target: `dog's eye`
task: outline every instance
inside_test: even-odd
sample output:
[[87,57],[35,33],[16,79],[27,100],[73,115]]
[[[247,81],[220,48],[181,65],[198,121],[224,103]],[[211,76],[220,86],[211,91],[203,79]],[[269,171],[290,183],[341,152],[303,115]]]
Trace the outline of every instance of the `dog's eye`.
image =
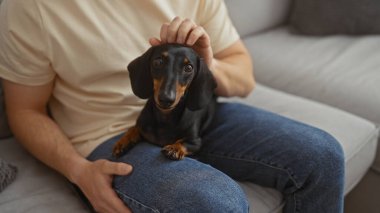
[[152,63],[153,67],[156,68],[160,68],[163,64],[164,63],[162,58],[157,58],[153,60]]
[[183,69],[185,73],[186,72],[189,73],[187,72],[192,72],[193,70],[193,66],[190,64],[186,64]]

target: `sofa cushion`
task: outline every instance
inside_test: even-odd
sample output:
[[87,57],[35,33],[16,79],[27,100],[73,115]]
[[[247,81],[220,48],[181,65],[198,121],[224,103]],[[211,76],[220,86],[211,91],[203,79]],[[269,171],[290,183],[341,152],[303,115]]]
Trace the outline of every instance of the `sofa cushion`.
[[32,157],[12,138],[0,140],[0,156],[4,159],[18,167],[18,174],[16,180],[3,191],[0,195],[0,212],[4,213],[25,212],[51,213],[52,212],[63,213],[67,212],[80,213],[88,212],[86,208],[81,202],[72,188],[68,181]]
[[360,116],[380,125],[380,91],[379,87],[380,83],[380,36],[373,36],[351,37],[344,36],[318,37],[309,37],[291,34],[288,27],[282,27],[250,37],[244,40],[254,60],[256,78],[259,82],[274,88],[331,105]]
[[319,0],[294,0],[293,6],[291,11],[290,22],[297,32],[305,34],[318,35],[343,34],[380,34],[380,11],[379,13],[380,4],[380,0]]
[[[367,121],[336,109],[301,98],[258,85],[257,89],[246,99],[232,99],[228,101],[239,101],[254,105],[312,125],[316,126],[329,132],[341,142],[346,156],[346,181],[345,194],[358,182],[368,168],[373,159],[376,133],[374,126]],[[4,213],[25,212],[31,209],[35,212],[87,212],[80,200],[70,188],[70,184],[63,178],[53,171],[44,166],[28,154],[12,139],[7,139],[0,142],[0,156],[4,157],[7,161],[14,163],[19,169],[19,174],[16,181],[0,194],[0,208]],[[247,195],[251,206],[250,213],[280,213],[283,205],[282,195],[276,190],[262,187],[251,183],[240,183]],[[23,202],[23,206],[18,204]]]
[[[289,27],[281,27],[247,38],[244,40],[254,60],[256,79],[260,82],[274,88],[331,105],[360,116],[369,120],[380,126],[380,91],[379,87],[380,83],[380,36],[370,36],[352,37],[344,36],[316,37],[297,35],[291,33]],[[373,167],[380,171],[380,148],[375,163]]]
[[290,5],[291,0],[250,0],[225,0],[231,19],[238,31],[241,37],[245,37],[245,36],[263,31],[283,23],[286,19]]

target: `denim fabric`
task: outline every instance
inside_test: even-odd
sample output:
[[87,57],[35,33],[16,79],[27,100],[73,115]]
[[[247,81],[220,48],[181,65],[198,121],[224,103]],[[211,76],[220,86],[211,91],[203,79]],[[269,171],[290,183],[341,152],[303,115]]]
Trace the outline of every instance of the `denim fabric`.
[[220,103],[218,107],[215,118],[211,126],[203,136],[204,144],[200,152],[192,158],[188,157],[180,161],[172,161],[165,158],[160,152],[160,148],[145,142],[140,143],[119,159],[114,159],[111,153],[113,144],[118,140],[119,136],[109,140],[97,147],[89,156],[88,160],[106,159],[129,163],[135,168],[129,176],[115,176],[113,186],[120,197],[134,212],[235,212],[248,212],[248,205],[245,195],[233,179],[241,181],[249,181],[263,186],[275,188],[284,194],[286,204],[283,211],[287,213],[292,212],[313,213],[311,212],[338,213],[343,212],[344,160],[344,155],[340,144],[329,134],[321,130],[260,109],[240,104],[228,103]]

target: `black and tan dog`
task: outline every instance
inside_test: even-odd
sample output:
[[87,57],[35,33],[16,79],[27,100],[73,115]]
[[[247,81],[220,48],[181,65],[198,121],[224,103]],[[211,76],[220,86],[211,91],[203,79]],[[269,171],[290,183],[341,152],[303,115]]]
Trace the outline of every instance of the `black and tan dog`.
[[216,102],[214,91],[217,85],[212,74],[203,60],[197,54],[193,49],[185,46],[173,44],[165,44],[149,48],[147,52],[130,63],[128,66],[133,93],[140,98],[148,100],[137,121],[135,126],[129,129],[115,145],[113,151],[114,156],[119,156],[141,140],[144,140],[162,147],[162,152],[169,158],[175,160],[179,160],[188,155],[194,154],[201,148],[202,140],[200,136],[205,129],[210,123],[214,114]]

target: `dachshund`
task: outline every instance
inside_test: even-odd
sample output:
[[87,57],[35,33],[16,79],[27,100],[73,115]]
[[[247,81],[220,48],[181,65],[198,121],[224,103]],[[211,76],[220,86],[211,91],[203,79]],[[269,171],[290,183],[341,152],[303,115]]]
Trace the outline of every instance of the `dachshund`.
[[127,131],[113,147],[113,155],[117,158],[130,149],[137,143],[143,140],[162,147],[162,153],[168,158],[172,160],[180,160],[187,156],[194,154],[201,149],[202,142],[201,135],[210,124],[214,116],[216,105],[216,97],[214,93],[217,84],[211,72],[204,61],[192,48],[177,44],[163,44],[158,46],[154,46],[149,49],[142,55],[131,62],[128,66],[132,89],[133,93],[141,99],[148,99],[136,122],[135,126],[131,127]]

